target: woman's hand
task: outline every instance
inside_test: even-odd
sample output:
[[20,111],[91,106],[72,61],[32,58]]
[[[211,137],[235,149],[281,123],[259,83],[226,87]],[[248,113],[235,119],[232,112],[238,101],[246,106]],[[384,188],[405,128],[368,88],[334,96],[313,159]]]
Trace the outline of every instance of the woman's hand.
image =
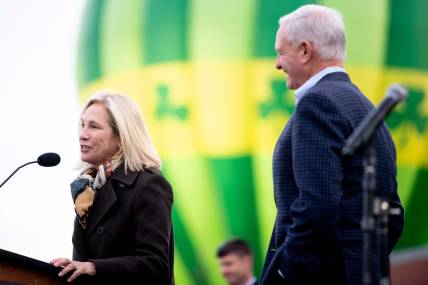
[[58,258],[51,261],[50,262],[53,266],[58,267],[62,267],[63,269],[59,272],[58,276],[62,277],[63,276],[71,272],[72,272],[71,276],[67,279],[67,282],[71,282],[73,281],[79,276],[83,274],[90,275],[95,275],[96,273],[95,265],[91,262],[72,261],[66,258]]

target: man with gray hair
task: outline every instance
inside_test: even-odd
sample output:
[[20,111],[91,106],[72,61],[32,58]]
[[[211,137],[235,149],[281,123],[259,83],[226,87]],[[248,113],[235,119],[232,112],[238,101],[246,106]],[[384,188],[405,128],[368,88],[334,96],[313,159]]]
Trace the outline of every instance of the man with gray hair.
[[[295,90],[296,108],[279,138],[273,156],[273,172],[275,200],[277,208],[277,215],[260,283],[264,285],[291,284],[362,284],[362,233],[360,227],[362,212],[362,201],[363,151],[359,150],[352,156],[345,158],[341,156],[341,150],[349,136],[373,107],[371,103],[351,81],[344,68],[345,48],[345,31],[342,17],[338,11],[318,5],[305,5],[280,19],[275,45],[277,55],[275,67],[287,74],[286,83],[288,88]],[[373,139],[377,162],[377,193],[388,199],[392,207],[403,210],[397,192],[395,147],[387,127],[384,123],[377,131]],[[389,219],[389,252],[394,247],[402,231],[403,214]],[[379,277],[378,255],[375,249],[371,257],[374,280]]]

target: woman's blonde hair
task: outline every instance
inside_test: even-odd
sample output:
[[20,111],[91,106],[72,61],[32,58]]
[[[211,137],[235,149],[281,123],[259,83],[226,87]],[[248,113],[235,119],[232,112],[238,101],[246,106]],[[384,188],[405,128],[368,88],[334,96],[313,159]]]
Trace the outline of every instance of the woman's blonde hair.
[[[161,163],[160,158],[152,141],[141,112],[136,104],[127,96],[120,94],[105,91],[96,93],[87,100],[82,109],[81,117],[88,107],[95,103],[102,103],[106,108],[110,118],[110,126],[112,127],[114,134],[119,136],[120,141],[119,151],[113,156],[113,170],[122,163],[124,163],[125,170],[138,171],[148,167],[153,167],[160,169]],[[83,163],[82,168],[87,168],[91,166],[88,163]]]

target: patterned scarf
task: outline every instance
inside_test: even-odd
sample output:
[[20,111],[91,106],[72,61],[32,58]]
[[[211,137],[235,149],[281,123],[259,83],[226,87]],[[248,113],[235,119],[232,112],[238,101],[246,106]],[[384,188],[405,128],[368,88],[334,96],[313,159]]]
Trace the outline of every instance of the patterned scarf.
[[87,227],[87,222],[91,211],[91,207],[93,204],[96,192],[103,187],[112,172],[112,165],[111,160],[97,167],[91,167],[85,170],[70,184],[71,188],[71,193],[75,206],[75,211],[79,218],[79,222],[81,226],[84,231]]

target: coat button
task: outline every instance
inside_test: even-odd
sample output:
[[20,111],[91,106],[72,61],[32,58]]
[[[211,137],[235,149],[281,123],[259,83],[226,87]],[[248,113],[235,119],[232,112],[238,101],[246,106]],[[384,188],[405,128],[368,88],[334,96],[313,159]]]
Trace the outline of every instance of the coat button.
[[101,226],[97,228],[97,235],[103,235],[104,232],[104,228]]

